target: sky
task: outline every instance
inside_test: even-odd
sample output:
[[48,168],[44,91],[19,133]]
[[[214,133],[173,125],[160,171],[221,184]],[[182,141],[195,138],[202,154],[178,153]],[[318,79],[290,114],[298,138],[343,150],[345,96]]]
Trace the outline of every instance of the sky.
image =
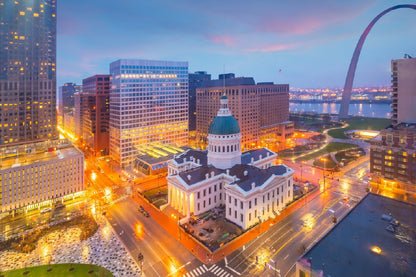
[[[314,0],[208,0],[116,0],[59,0],[57,16],[57,75],[58,87],[69,81],[82,85],[82,79],[97,74],[109,74],[109,64],[113,61],[124,58],[158,60],[189,61],[189,72],[206,71],[217,80],[219,74],[233,72],[238,76],[253,77],[257,83],[269,81],[287,84],[295,88],[343,88],[351,57],[358,39],[371,20],[385,9],[398,4],[416,4],[414,0],[403,2],[387,0]],[[390,63],[392,59],[402,59],[406,53],[416,58],[416,10],[404,8],[392,11],[381,18],[368,35],[360,55],[353,87],[391,85]]]

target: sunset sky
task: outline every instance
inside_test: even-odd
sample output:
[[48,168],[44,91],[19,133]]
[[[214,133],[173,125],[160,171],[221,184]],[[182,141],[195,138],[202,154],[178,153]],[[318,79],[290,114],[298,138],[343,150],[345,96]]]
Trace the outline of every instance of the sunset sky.
[[[257,82],[270,81],[277,83],[287,83],[293,88],[328,88],[343,87],[350,60],[356,44],[361,34],[373,18],[385,9],[398,4],[416,4],[416,1],[401,2],[386,0],[357,0],[339,1],[335,0],[299,1],[265,0],[249,1],[243,0],[211,1],[185,0],[117,0],[86,1],[82,0],[58,0],[58,40],[57,44],[58,64],[58,87],[67,82],[82,83],[82,79],[95,74],[108,74],[110,62],[122,58],[128,58],[185,61],[189,61],[189,72],[206,71],[215,77],[224,72],[233,72],[238,76],[254,77]],[[416,9],[398,9],[384,16],[376,23],[366,40],[358,64],[354,86],[390,85],[390,60],[403,58],[405,53],[416,56]]]

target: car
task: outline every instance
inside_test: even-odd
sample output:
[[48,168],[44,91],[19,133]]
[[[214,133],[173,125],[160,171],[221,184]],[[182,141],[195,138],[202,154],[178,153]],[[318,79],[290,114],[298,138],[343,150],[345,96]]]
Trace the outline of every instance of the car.
[[143,211],[145,212],[143,213],[145,217],[149,217],[149,213],[147,211]]
[[103,173],[104,173],[104,170],[102,168],[100,172]]
[[41,214],[47,213],[52,211],[52,209],[50,208],[46,208],[41,210]]

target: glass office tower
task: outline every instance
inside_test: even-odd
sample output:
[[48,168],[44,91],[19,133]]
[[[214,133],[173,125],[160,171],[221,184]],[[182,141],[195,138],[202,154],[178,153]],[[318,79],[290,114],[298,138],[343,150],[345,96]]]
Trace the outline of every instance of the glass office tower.
[[56,0],[20,0],[16,1],[6,0],[0,0],[0,123],[0,146],[19,144],[29,142],[36,142],[58,138],[56,112]]
[[182,146],[188,144],[188,62],[178,62],[145,60],[121,59],[110,64],[111,87],[110,92],[110,155],[123,167],[131,165],[138,153],[138,149],[158,142]]

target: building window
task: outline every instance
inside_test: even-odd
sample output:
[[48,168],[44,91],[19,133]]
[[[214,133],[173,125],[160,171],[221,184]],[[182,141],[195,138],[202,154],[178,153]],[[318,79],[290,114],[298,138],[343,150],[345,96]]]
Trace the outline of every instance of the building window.
[[242,223],[243,221],[243,214],[240,214],[240,219]]
[[237,218],[237,211],[235,211],[235,218]]
[[235,201],[235,206],[237,206],[237,199],[235,199],[235,200],[234,203]]
[[199,212],[200,208],[200,203],[198,203],[197,205],[197,209]]
[[203,195],[205,198],[206,194],[206,189],[204,189],[203,191]]
[[255,210],[255,218],[257,218],[257,210]]
[[251,213],[249,213],[249,221],[251,221]]
[[254,201],[254,205],[257,206],[257,198],[255,198]]
[[290,180],[288,180],[288,187],[290,187]]
[[263,195],[263,203],[265,203],[265,195]]
[[249,201],[249,209],[251,209],[251,201]]
[[218,191],[217,190],[217,185],[214,185],[214,192]]
[[211,205],[211,198],[209,198],[209,205]]
[[219,188],[221,191],[222,187],[222,183],[219,184]]
[[243,202],[241,200],[240,204],[240,208],[243,209]]
[[231,204],[231,196],[229,196],[229,204]]
[[203,203],[203,207],[204,209],[206,205],[206,201],[204,199]]
[[210,195],[211,193],[211,187],[209,187],[209,191],[208,191]]
[[229,216],[231,216],[231,208],[229,208]]
[[222,198],[222,194],[220,192],[219,196],[219,200],[223,199]]
[[216,196],[214,196],[214,203],[216,203]]
[[267,199],[269,202],[270,198],[270,193],[268,191],[267,197],[268,195]]
[[200,192],[197,192],[197,199],[200,199]]

